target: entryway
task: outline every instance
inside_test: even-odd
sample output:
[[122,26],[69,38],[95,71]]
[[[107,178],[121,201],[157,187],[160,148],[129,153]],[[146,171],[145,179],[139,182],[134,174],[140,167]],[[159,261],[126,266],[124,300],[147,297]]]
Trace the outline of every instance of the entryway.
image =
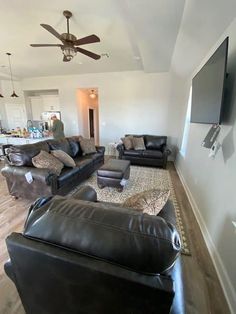
[[80,135],[81,135],[87,138],[94,138],[96,146],[97,145],[99,145],[99,101],[98,88],[92,87],[90,88],[79,88],[78,91],[77,96],[77,100],[79,116],[79,125]]

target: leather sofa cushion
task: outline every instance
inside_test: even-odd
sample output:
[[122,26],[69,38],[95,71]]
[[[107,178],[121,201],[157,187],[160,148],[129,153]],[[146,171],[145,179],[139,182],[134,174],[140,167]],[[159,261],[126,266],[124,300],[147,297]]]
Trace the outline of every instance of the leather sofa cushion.
[[95,257],[139,272],[155,274],[159,274],[170,268],[174,263],[181,250],[180,239],[175,227],[159,217],[142,214],[132,210],[118,207],[119,206],[103,203],[95,203],[86,201],[70,199],[56,196],[42,207],[33,212],[29,216],[25,225],[24,236],[37,239],[40,241],[51,243],[77,252]]
[[82,156],[84,157],[79,157],[75,159],[74,160],[77,168],[81,169],[79,170],[84,169],[88,167],[92,164],[93,164],[93,160],[87,156]]
[[50,150],[61,150],[63,151],[72,157],[73,155],[70,145],[67,139],[63,139],[61,140],[48,140],[47,142],[49,146]]
[[80,169],[76,167],[74,168],[69,168],[65,167],[62,171],[59,177],[58,178],[58,182],[59,188],[67,183],[68,183],[68,181],[73,179],[73,176],[79,175],[78,174],[80,171]]
[[18,166],[33,166],[32,162],[32,158],[39,154],[41,150],[44,151],[49,152],[49,147],[46,141],[42,141],[34,144],[30,144],[22,145],[11,146],[8,150],[8,158],[11,164],[11,165]]
[[164,145],[166,145],[167,137],[165,136],[156,136],[146,135],[144,139],[145,139],[145,143],[146,149],[155,150],[161,150]]
[[143,157],[147,158],[151,158],[162,159],[163,157],[163,153],[161,151],[157,150],[147,150],[143,151]]
[[123,155],[127,156],[138,157],[142,157],[143,155],[143,150],[124,150]]

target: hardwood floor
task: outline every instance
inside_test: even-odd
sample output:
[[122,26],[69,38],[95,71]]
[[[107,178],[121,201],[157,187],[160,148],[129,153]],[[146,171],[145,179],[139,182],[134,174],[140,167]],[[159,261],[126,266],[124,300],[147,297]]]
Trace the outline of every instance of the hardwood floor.
[[[217,275],[195,218],[183,187],[173,164],[169,162],[168,166],[175,190],[176,196],[180,207],[183,213],[183,219],[189,239],[191,252],[191,256],[182,255],[185,297],[185,306],[187,314],[226,314],[230,313],[221,287]],[[21,303],[14,285],[11,281],[5,274],[3,267],[5,262],[8,258],[7,250],[5,244],[5,238],[13,231],[19,232],[22,230],[30,202],[22,199],[15,200],[10,197],[7,190],[5,179],[0,174],[0,314],[23,314],[24,310]],[[0,162],[0,169],[2,166],[2,162]]]

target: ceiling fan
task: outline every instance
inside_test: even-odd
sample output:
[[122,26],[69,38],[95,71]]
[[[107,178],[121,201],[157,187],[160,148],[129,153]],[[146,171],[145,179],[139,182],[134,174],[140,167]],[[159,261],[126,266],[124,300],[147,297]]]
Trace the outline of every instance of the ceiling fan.
[[76,46],[78,46],[99,42],[100,42],[100,38],[94,34],[78,39],[74,35],[69,32],[69,19],[71,18],[72,14],[70,11],[66,10],[63,13],[67,20],[67,33],[64,33],[60,34],[51,26],[47,24],[40,24],[41,26],[57,38],[63,43],[61,44],[32,44],[29,46],[36,47],[60,47],[62,51],[64,56],[63,59],[64,62],[68,62],[72,60],[75,55],[79,52],[87,56],[96,60],[100,59],[102,57],[101,56],[90,51],[81,48]]

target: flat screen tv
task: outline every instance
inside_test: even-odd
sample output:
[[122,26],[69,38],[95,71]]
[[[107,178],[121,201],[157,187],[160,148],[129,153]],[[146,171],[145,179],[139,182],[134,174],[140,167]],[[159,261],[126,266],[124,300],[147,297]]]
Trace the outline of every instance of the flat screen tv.
[[224,88],[226,76],[227,61],[228,49],[228,36],[224,41],[201,69],[192,80],[192,95],[191,116],[190,121],[193,123],[220,124],[222,119],[222,108],[223,104]]

